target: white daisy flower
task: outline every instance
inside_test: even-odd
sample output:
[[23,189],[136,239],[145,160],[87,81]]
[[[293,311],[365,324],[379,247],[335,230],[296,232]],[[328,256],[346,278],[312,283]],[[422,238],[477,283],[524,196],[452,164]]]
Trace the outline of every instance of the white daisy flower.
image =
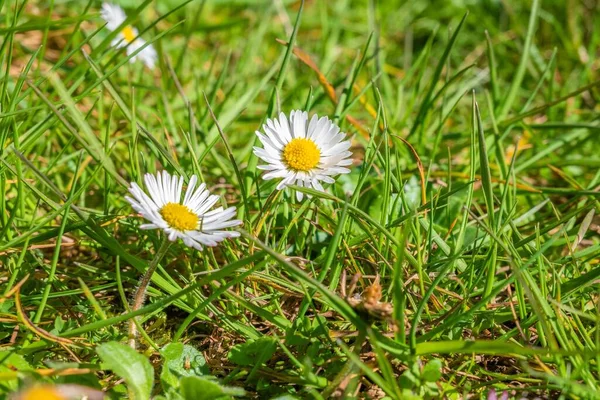
[[239,237],[239,232],[223,230],[241,224],[241,220],[231,219],[236,213],[235,207],[230,207],[226,209],[219,207],[211,211],[208,210],[219,200],[219,196],[211,195],[203,182],[196,188],[198,180],[195,175],[191,177],[182,202],[183,177],[173,176],[163,170],[155,176],[151,174],[146,174],[144,180],[149,196],[135,183],[131,183],[129,190],[133,197],[126,196],[126,200],[131,204],[134,209],[150,222],[139,226],[143,229],[162,229],[168,236],[169,240],[174,241],[179,238],[188,246],[201,250],[203,246],[215,246],[226,238]]
[[[119,48],[125,47],[128,55],[133,53],[146,44],[146,41],[140,37],[136,28],[130,25],[126,25],[119,33],[111,43],[112,46]],[[126,19],[126,14],[120,6],[109,3],[103,3],[101,13],[102,18],[107,22],[106,27],[112,31],[116,30]],[[153,69],[157,60],[157,54],[152,45],[148,45],[139,53],[130,59],[130,62],[134,62],[138,57],[148,68]]]
[[[347,167],[352,164],[352,153],[348,150],[352,144],[349,140],[345,140],[346,134],[327,117],[319,117],[315,114],[308,123],[308,113],[297,110],[290,112],[289,121],[284,112],[280,114],[278,119],[268,119],[263,128],[265,135],[257,131],[256,134],[262,143],[264,148],[254,147],[254,154],[268,164],[257,167],[268,172],[262,177],[266,180],[277,178],[284,178],[277,186],[278,191],[292,184],[325,191],[320,182],[335,183],[334,176],[351,172]],[[303,199],[303,194],[297,191],[296,196],[299,202]]]

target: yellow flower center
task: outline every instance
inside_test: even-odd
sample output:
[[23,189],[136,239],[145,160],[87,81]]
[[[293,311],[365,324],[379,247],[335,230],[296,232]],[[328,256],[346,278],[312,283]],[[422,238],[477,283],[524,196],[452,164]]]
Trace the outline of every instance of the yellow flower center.
[[295,138],[286,145],[283,151],[283,158],[286,164],[292,169],[298,171],[308,171],[316,167],[320,160],[320,151],[316,145],[312,140],[303,138]]
[[59,393],[54,387],[50,386],[37,386],[32,388],[25,391],[19,398],[22,400],[66,400],[66,398]]
[[121,32],[124,38],[128,43],[132,43],[137,35],[135,33],[132,27],[130,26],[126,26]]
[[197,229],[199,217],[184,205],[176,203],[167,203],[159,211],[164,220],[168,223],[170,227],[180,231],[192,230]]

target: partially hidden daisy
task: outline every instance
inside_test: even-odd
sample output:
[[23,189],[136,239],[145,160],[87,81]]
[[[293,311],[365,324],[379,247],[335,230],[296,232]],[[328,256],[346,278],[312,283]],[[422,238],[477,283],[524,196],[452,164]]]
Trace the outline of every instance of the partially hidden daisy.
[[33,386],[23,389],[9,397],[9,399],[16,400],[60,400],[79,399],[83,398],[91,400],[101,400],[105,398],[104,393],[101,391],[77,384],[60,384],[56,385],[42,384],[34,384]]
[[226,238],[238,237],[240,232],[224,230],[241,224],[240,220],[232,219],[236,213],[235,207],[230,207],[226,209],[219,207],[209,211],[219,199],[219,196],[211,195],[203,182],[197,188],[198,179],[194,174],[190,180],[182,200],[183,184],[183,177],[173,176],[163,170],[155,175],[145,174],[144,181],[149,194],[148,196],[136,183],[132,183],[128,191],[134,196],[125,198],[140,215],[150,222],[139,226],[143,229],[162,229],[170,241],[174,241],[179,238],[188,246],[201,250],[203,246],[215,246]]
[[[295,185],[324,191],[321,181],[330,184],[335,182],[334,176],[351,172],[345,167],[352,165],[352,154],[349,150],[351,143],[346,137],[345,133],[327,117],[319,118],[316,114],[309,120],[307,112],[296,110],[290,113],[289,119],[284,113],[280,113],[279,118],[269,119],[263,126],[264,134],[258,131],[256,133],[264,148],[254,147],[254,154],[268,164],[258,166],[259,169],[269,171],[262,176],[266,180],[280,178],[282,179],[277,186],[278,191],[289,185]],[[296,196],[299,202],[303,199],[303,194],[297,190]]]
[[[127,54],[130,55],[146,44],[146,41],[140,37],[136,28],[130,25],[126,25],[112,41],[111,45],[118,48],[126,48]],[[109,3],[103,3],[101,13],[102,18],[107,22],[106,27],[112,31],[116,30],[126,19],[126,15],[124,11],[120,6]],[[154,68],[157,58],[157,53],[152,45],[148,45],[135,56],[130,58],[130,62],[134,62],[138,58],[150,69]]]

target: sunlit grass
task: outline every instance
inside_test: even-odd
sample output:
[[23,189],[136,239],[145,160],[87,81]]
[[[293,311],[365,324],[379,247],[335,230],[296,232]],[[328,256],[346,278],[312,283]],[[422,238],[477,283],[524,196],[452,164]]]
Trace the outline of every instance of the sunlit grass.
[[[110,45],[120,31],[103,28],[99,3],[61,2],[1,3],[0,162],[0,262],[2,272],[0,392],[35,389],[35,384],[78,384],[106,391],[111,398],[162,396],[167,399],[230,396],[274,398],[288,394],[302,398],[457,398],[509,391],[511,397],[598,398],[598,289],[600,244],[597,216],[599,187],[597,50],[600,40],[586,4],[421,2],[267,1],[212,0],[186,3],[168,1],[120,2],[128,14],[122,26],[134,26],[159,56],[154,69],[129,59],[138,55]],[[139,229],[143,221],[124,199],[131,181],[142,185],[144,174],[162,170],[185,177],[186,183],[194,174],[222,199],[215,206],[236,206],[241,236],[199,251],[176,241],[170,245],[152,277],[144,307],[132,311],[129,305],[142,277],[161,246],[162,232]],[[351,139],[352,166],[323,192],[295,185],[277,191],[277,180],[264,180],[253,147],[261,145],[255,134],[267,120],[296,109],[328,117]],[[137,352],[125,346],[131,321],[138,323]]]

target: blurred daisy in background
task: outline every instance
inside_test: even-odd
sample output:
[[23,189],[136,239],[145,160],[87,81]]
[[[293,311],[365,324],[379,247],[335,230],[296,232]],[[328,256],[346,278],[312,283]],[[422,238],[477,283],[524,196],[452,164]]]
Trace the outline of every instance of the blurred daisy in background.
[[103,400],[105,397],[103,392],[98,390],[83,386],[74,384],[61,384],[57,385],[41,384],[35,384],[9,396],[9,400],[74,400],[78,399],[99,400]]
[[[126,25],[112,41],[110,45],[120,48],[126,48],[127,55],[130,55],[146,44],[146,41],[140,37],[136,28],[130,25]],[[116,30],[126,19],[126,15],[124,11],[120,6],[109,3],[103,3],[101,13],[102,18],[107,22],[106,27],[112,31]],[[132,62],[139,58],[148,68],[153,69],[157,60],[157,53],[152,45],[148,45],[135,56],[129,59]]]
[[[296,110],[290,113],[289,120],[283,112],[274,120],[269,119],[263,126],[264,133],[256,132],[264,148],[254,147],[254,154],[268,164],[257,167],[268,172],[262,177],[266,180],[278,178],[282,179],[277,186],[278,190],[293,184],[321,191],[325,191],[321,183],[335,183],[334,176],[351,172],[345,167],[352,165],[352,154],[349,150],[351,143],[346,137],[345,133],[327,117],[319,118],[316,114],[309,120],[307,112]],[[303,194],[297,191],[296,196],[299,202],[303,199]]]
[[226,238],[239,237],[239,232],[223,230],[241,224],[240,220],[232,219],[236,213],[235,207],[230,207],[225,210],[221,207],[209,211],[219,199],[219,196],[213,195],[206,189],[206,185],[202,182],[197,188],[198,179],[195,175],[191,177],[185,195],[182,201],[183,177],[172,176],[164,170],[155,175],[146,174],[144,180],[149,196],[135,183],[131,184],[129,191],[134,197],[127,196],[126,199],[134,209],[150,222],[139,226],[143,229],[162,229],[170,241],[174,241],[179,238],[188,246],[201,250],[203,246],[215,246]]

